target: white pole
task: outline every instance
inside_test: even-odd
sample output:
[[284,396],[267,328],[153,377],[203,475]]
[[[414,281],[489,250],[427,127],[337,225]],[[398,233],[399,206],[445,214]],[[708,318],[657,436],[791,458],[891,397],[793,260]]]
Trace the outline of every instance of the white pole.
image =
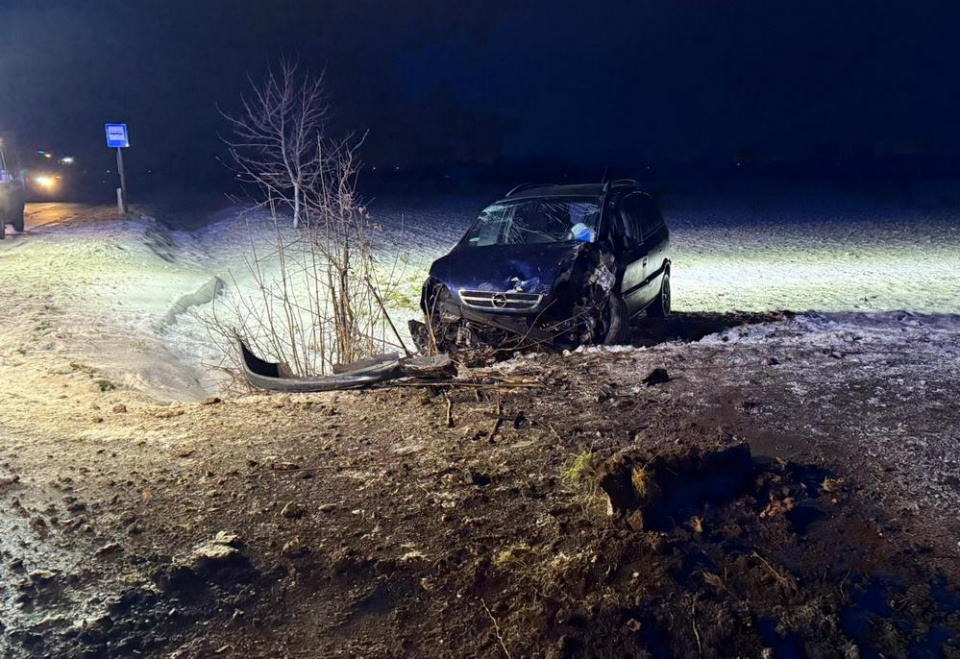
[[117,147],[117,161],[121,187],[118,190],[118,205],[121,215],[126,215],[128,211],[128,203],[126,190],[125,175],[122,153],[122,149]]

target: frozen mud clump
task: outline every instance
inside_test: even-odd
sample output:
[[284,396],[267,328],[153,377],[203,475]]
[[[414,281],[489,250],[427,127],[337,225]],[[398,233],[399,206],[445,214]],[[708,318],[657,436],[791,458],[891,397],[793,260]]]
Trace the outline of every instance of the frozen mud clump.
[[154,578],[164,592],[189,591],[201,589],[206,581],[225,584],[247,578],[252,572],[252,567],[248,559],[241,550],[243,544],[238,535],[221,531],[213,538],[197,546],[191,554],[158,571]]
[[660,450],[654,453],[632,449],[616,454],[600,466],[597,476],[597,485],[608,496],[608,513],[614,516],[625,517],[633,528],[640,530],[668,530],[698,512],[705,504],[729,501],[749,490],[753,482],[753,459],[749,448],[745,443],[715,450],[676,446]]

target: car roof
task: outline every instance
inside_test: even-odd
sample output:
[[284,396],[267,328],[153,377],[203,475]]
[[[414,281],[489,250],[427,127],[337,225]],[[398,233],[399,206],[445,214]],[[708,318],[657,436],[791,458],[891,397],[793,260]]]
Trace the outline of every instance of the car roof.
[[528,184],[515,188],[499,201],[504,202],[514,201],[522,199],[566,196],[577,197],[600,197],[606,192],[614,190],[621,190],[638,191],[639,187],[635,185],[618,185],[612,188],[603,183],[594,183],[590,184],[568,184],[564,185],[550,184]]

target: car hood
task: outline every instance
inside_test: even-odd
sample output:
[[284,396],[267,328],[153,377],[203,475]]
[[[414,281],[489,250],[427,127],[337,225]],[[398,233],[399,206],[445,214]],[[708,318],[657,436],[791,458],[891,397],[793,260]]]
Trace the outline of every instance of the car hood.
[[458,247],[450,253],[434,262],[430,272],[431,277],[444,283],[457,297],[460,289],[492,291],[506,291],[548,294],[556,281],[568,272],[586,243],[553,243],[512,245],[495,245],[483,247]]

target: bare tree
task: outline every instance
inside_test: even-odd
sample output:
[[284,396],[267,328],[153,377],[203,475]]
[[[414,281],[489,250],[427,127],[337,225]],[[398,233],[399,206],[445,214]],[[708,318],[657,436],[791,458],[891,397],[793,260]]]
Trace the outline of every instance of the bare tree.
[[[272,72],[243,104],[244,114],[230,120],[236,134],[228,144],[237,172],[260,191],[255,203],[245,210],[249,243],[242,273],[233,273],[231,292],[215,302],[211,315],[200,316],[225,358],[218,366],[232,375],[240,373],[235,344],[238,337],[261,356],[287,364],[295,375],[327,374],[335,364],[349,362],[392,347],[405,348],[388,316],[383,301],[393,295],[398,279],[396,262],[390,268],[376,263],[371,237],[374,225],[355,188],[360,166],[356,155],[363,139],[331,139],[324,131],[329,108],[321,78],[299,73],[295,67],[284,63],[279,74]],[[279,209],[293,209],[293,228],[281,220]]]
[[262,84],[258,85],[251,80],[251,93],[241,98],[242,111],[234,116],[223,114],[233,129],[234,136],[226,141],[233,161],[242,179],[259,187],[268,193],[269,197],[289,200],[293,211],[293,226],[297,227],[302,219],[303,191],[318,175],[321,162],[318,153],[330,112],[322,77],[300,72],[296,64],[284,61],[277,72],[271,68]]

